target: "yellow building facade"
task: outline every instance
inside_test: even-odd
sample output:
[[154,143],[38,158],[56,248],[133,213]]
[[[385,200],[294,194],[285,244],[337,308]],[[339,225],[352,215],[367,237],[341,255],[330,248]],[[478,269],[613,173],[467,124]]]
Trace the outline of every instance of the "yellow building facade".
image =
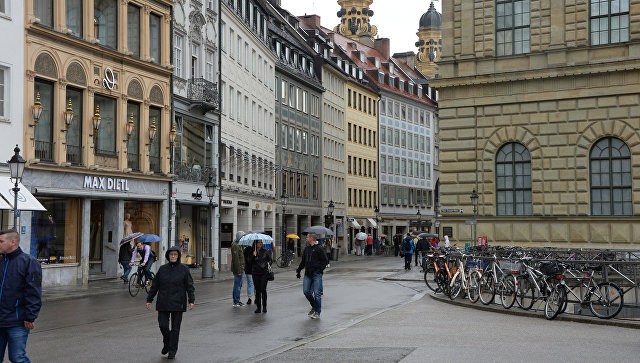
[[[449,0],[443,2],[443,56],[439,63],[441,77],[430,84],[439,90],[441,198],[441,234],[449,233],[452,241],[468,242],[473,238],[471,227],[464,222],[474,218],[470,196],[475,189],[478,195],[477,236],[487,236],[489,243],[538,246],[617,248],[637,248],[640,237],[640,172],[637,166],[640,153],[640,102],[639,20],[632,15],[639,10],[637,1],[621,7],[616,14],[600,13],[591,8],[588,1],[525,1],[523,7],[511,8],[513,2],[480,1],[465,3]],[[613,17],[621,21],[618,28],[594,28],[595,20],[603,18],[608,25]]]

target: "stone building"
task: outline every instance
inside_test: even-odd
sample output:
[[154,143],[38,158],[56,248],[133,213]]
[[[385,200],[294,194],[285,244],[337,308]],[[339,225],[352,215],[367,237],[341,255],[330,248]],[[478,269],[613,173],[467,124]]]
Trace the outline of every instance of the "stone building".
[[189,265],[200,264],[203,257],[214,256],[214,261],[218,263],[219,237],[218,188],[212,199],[211,206],[205,187],[210,177],[213,183],[220,184],[218,169],[220,119],[219,115],[218,80],[219,76],[218,17],[217,1],[177,0],[173,8],[173,98],[174,104],[173,117],[176,136],[173,151],[172,171],[176,178],[172,186],[173,201],[171,208],[175,212],[170,231],[171,245],[178,245],[182,248],[181,261]]
[[417,35],[419,39],[415,44],[419,50],[416,59],[416,68],[426,76],[430,78],[436,78],[438,75],[438,69],[437,62],[441,59],[442,45],[442,34],[441,29],[442,23],[441,14],[436,10],[432,1],[427,12],[422,15],[419,22],[419,29]]
[[640,234],[640,196],[637,192],[640,179],[636,160],[640,152],[639,62],[636,56],[640,37],[640,20],[633,16],[639,9],[639,1],[534,1],[480,1],[460,3],[450,0],[443,3],[443,53],[439,64],[440,78],[431,83],[440,91],[441,184],[442,212],[458,213],[443,217],[442,226],[448,230],[453,241],[467,242],[473,238],[471,228],[464,221],[472,219],[473,211],[470,196],[475,188],[478,194],[478,213],[477,236],[487,236],[489,243],[570,247],[635,248]]
[[373,40],[377,33],[377,27],[371,24],[370,19],[374,14],[370,7],[374,0],[337,0],[340,7],[337,15],[340,19],[340,23],[334,27],[333,31],[354,41],[360,42],[369,46],[373,46]]
[[[89,279],[112,278],[121,273],[117,259],[119,244],[124,235],[123,219],[129,217],[134,231],[155,234],[167,241],[170,160],[171,98],[170,80],[172,71],[170,52],[170,31],[172,1],[120,0],[57,1],[35,0],[24,2],[25,68],[23,115],[31,114],[32,106],[42,105],[42,113],[37,123],[30,117],[24,117],[23,155],[28,164],[22,181],[47,210],[23,214],[20,223],[21,237],[30,244],[26,250],[43,263],[43,285],[86,284]],[[167,242],[152,244],[162,264]]]

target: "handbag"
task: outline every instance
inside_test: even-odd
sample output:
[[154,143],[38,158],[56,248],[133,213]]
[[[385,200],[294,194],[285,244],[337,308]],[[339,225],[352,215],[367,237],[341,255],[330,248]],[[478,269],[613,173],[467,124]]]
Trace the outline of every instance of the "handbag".
[[270,264],[268,264],[267,281],[274,281],[274,274],[273,272]]

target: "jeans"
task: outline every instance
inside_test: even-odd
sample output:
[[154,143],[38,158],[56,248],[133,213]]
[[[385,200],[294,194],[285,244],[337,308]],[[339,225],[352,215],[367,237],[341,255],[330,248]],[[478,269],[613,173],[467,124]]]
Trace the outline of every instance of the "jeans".
[[305,274],[303,282],[303,291],[305,296],[310,303],[313,310],[319,315],[321,312],[321,301],[322,297],[321,293],[323,289],[322,284],[322,273],[315,273],[312,277]]
[[145,275],[146,275],[148,280],[152,280],[152,276],[151,271],[150,272],[151,267],[155,261],[155,259],[149,258],[147,261],[146,265],[144,267]]
[[23,325],[21,326],[5,328],[0,328],[0,362],[4,361],[5,350],[6,350],[8,344],[9,360],[12,362],[25,362],[29,363],[30,361],[26,355],[26,345],[29,332]]
[[132,269],[132,266],[129,265],[130,261],[128,260],[122,260],[124,261],[120,261],[124,271],[122,277],[124,280],[128,280],[129,275]]
[[240,303],[240,295],[242,287],[243,277],[243,271],[239,274],[233,273],[234,277],[233,294],[233,303],[235,304]]
[[406,253],[405,251],[405,270],[409,270],[411,269],[412,253]]
[[247,284],[247,295],[249,298],[254,296],[255,295],[255,291],[252,274],[246,274]]
[[255,283],[255,294],[256,292],[255,304],[257,309],[260,309],[261,307],[266,310],[267,302],[267,290],[266,292],[268,282],[266,274],[256,274],[252,276]]
[[[179,334],[183,313],[182,311],[158,311],[158,321],[160,330],[163,336],[163,341],[164,347],[168,348],[169,353],[176,354],[178,347]],[[169,320],[171,320],[171,329],[169,326]]]

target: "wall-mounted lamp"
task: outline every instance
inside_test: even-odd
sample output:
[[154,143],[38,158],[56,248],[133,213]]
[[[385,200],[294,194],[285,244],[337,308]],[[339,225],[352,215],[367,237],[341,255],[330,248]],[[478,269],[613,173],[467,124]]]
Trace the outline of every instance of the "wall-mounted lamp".
[[152,144],[154,139],[155,139],[157,132],[155,116],[152,120],[151,124],[149,127],[149,143]]
[[170,145],[173,147],[177,135],[176,130],[175,123],[172,123],[172,127],[170,131],[169,136]]
[[196,200],[201,200],[202,198],[202,192],[198,187],[195,193],[192,193],[192,198]]
[[[100,114],[100,105],[98,104],[97,103],[94,115],[92,118],[93,126],[93,135],[91,135],[94,139],[98,137],[97,136],[101,121],[102,120]],[[95,144],[95,139],[94,142]]]
[[131,113],[130,116],[129,120],[127,123],[126,127],[127,139],[123,141],[127,142],[129,141],[132,134],[135,128],[135,124],[133,120],[133,113]]
[[34,124],[28,126],[36,127],[43,111],[43,107],[40,100],[40,94],[38,91],[36,94],[36,99],[34,104],[32,107],[32,113]]
[[65,132],[69,130],[74,117],[74,112],[72,108],[72,103],[71,98],[69,98],[67,107],[63,114],[64,114],[64,119],[66,128],[62,130],[61,131],[61,132]]

